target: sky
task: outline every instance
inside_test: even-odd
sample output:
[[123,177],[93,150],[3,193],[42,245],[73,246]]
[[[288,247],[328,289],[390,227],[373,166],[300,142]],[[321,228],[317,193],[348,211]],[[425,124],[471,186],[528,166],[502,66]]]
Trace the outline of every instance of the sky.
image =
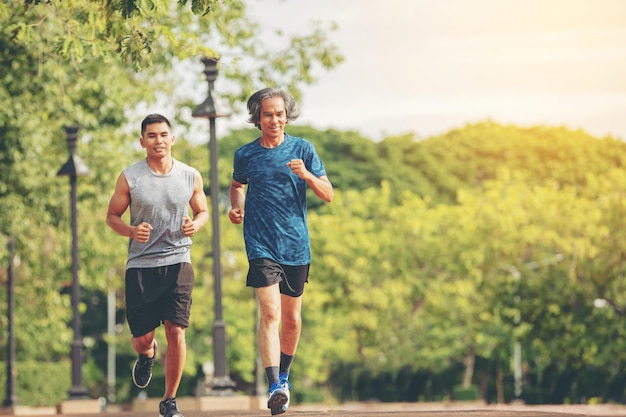
[[[314,22],[335,22],[339,28],[328,35],[346,60],[332,71],[317,70],[318,82],[305,88],[299,105],[301,116],[295,123],[325,129],[354,130],[373,140],[380,140],[388,136],[412,133],[419,138],[428,138],[468,124],[489,120],[502,124],[564,126],[573,129],[582,129],[597,137],[611,136],[626,140],[626,0],[247,0],[251,13],[267,34],[279,27],[287,34],[303,34],[310,31]],[[228,122],[232,126],[237,125],[237,120]]]

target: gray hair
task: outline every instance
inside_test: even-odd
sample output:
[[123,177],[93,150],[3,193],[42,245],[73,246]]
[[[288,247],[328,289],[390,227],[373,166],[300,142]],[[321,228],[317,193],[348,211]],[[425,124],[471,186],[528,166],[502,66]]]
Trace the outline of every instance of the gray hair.
[[287,91],[276,88],[264,88],[254,93],[248,100],[247,105],[249,116],[247,122],[254,124],[259,129],[261,129],[260,124],[260,118],[261,104],[263,100],[279,96],[284,100],[287,121],[292,121],[297,119],[299,115],[294,97]]

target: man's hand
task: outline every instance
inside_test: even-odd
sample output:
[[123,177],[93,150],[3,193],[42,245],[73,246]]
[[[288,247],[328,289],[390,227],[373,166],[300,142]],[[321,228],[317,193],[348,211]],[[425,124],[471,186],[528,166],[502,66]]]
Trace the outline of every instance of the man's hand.
[[150,237],[150,233],[153,228],[148,222],[143,222],[137,226],[133,228],[132,234],[132,238],[137,242],[144,243],[148,242]]
[[193,237],[195,235],[196,231],[196,226],[194,222],[187,216],[183,216],[183,221],[182,230],[185,236],[189,237]]
[[244,210],[241,208],[234,208],[229,211],[228,215],[231,222],[231,223],[236,224],[241,224],[243,220],[244,216]]
[[312,175],[307,169],[302,159],[292,159],[286,165],[291,169],[292,173],[296,174],[302,179],[306,180],[312,176]]

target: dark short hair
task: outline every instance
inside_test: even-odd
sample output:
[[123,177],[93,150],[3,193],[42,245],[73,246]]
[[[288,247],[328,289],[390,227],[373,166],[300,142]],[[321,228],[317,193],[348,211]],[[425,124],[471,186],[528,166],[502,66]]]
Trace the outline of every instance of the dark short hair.
[[284,90],[276,88],[264,88],[252,94],[248,100],[247,105],[249,115],[248,122],[253,124],[260,129],[260,118],[261,104],[264,100],[278,96],[284,99],[286,115],[288,121],[292,121],[297,119],[299,115],[294,97],[288,92]]
[[141,124],[141,133],[143,134],[145,131],[147,126],[151,124],[158,123],[166,123],[171,130],[171,125],[168,119],[164,116],[160,114],[154,113],[155,114],[150,114],[146,116],[143,120]]

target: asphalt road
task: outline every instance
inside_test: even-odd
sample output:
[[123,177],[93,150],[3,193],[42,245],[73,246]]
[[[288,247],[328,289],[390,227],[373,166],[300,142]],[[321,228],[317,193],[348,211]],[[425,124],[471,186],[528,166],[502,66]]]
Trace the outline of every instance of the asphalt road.
[[[417,403],[385,404],[356,403],[333,406],[311,405],[293,405],[283,417],[324,417],[331,416],[354,417],[376,417],[380,416],[399,417],[415,416],[420,417],[550,417],[583,416],[606,417],[626,416],[626,406],[622,405],[545,405],[541,406],[519,405],[491,405],[448,403]],[[187,411],[181,408],[186,417],[270,417],[269,410],[245,410]],[[80,414],[76,413],[62,414],[45,414],[46,416],[69,417],[158,417],[158,412],[123,410],[117,409],[100,413]]]
[[[549,411],[508,411],[499,409],[487,410],[441,410],[437,411],[409,410],[400,411],[379,409],[380,410],[334,410],[330,409],[323,411],[301,411],[291,410],[282,416],[287,417],[323,417],[332,416],[355,417],[377,417],[381,416],[398,417],[407,417],[411,416],[422,417],[444,417],[448,416],[455,417],[552,417],[581,416],[612,417],[613,415],[582,414],[578,412],[568,412],[564,409],[563,412]],[[205,412],[185,412],[185,417],[240,417],[247,416],[270,417],[270,412]],[[136,413],[127,412],[120,414],[104,414],[107,415],[116,416],[157,417],[158,413],[151,413],[143,412],[138,414]]]

